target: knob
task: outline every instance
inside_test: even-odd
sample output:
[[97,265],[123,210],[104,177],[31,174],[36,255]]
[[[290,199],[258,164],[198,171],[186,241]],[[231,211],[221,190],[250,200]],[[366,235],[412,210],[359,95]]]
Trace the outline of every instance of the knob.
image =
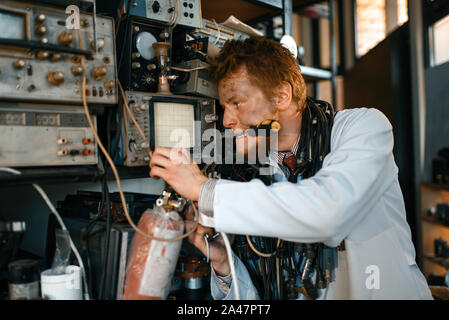
[[135,62],[131,64],[132,68],[133,69],[137,69],[141,67],[141,64],[139,62]]
[[41,36],[45,34],[48,30],[47,26],[43,25],[38,25],[40,26],[37,26],[35,31],[37,35],[41,35]]
[[[105,46],[105,42],[104,38],[98,38],[97,41],[97,48],[98,50],[102,50]],[[92,41],[91,44],[91,48],[95,50],[95,41]]]
[[158,67],[154,64],[148,64],[147,66],[147,70],[150,71],[154,70]]
[[43,23],[46,19],[46,15],[41,13],[42,14],[38,14],[35,19],[36,23],[41,24],[39,23]]
[[160,9],[160,5],[158,1],[155,1],[152,6],[153,12],[155,13],[159,12]]
[[218,116],[214,114],[207,114],[205,117],[206,124],[207,123],[212,123],[218,120]]
[[107,67],[103,66],[98,66],[100,67],[96,67],[92,70],[92,74],[93,76],[97,81],[101,79],[106,75],[108,70]]
[[84,70],[83,70],[82,66],[81,66],[75,65],[77,66],[72,66],[71,69],[72,73],[76,76],[82,75]]
[[61,60],[62,56],[61,53],[53,53],[50,59],[51,62],[55,62]]
[[50,55],[51,54],[47,51],[40,50],[39,52],[38,50],[37,57],[40,61],[41,60],[47,59]]
[[140,53],[139,52],[135,52],[133,53],[132,54],[132,59],[137,59],[141,57]]
[[63,31],[59,36],[58,40],[60,44],[67,46],[70,46],[73,41],[73,35],[70,33]]
[[133,29],[134,32],[136,33],[140,31],[140,28],[138,26],[134,26]]
[[110,81],[106,81],[104,85],[106,89],[114,89],[115,87],[115,81],[113,80],[108,80]]
[[140,105],[139,109],[142,111],[144,111],[148,110],[148,108],[147,104],[143,103],[145,104]]
[[47,78],[50,83],[57,86],[64,82],[65,79],[64,74],[63,72],[49,72]]
[[47,37],[40,37],[40,42],[43,43],[48,43],[49,41]]
[[169,33],[164,31],[165,32],[161,32],[160,37],[161,39],[165,39],[164,40],[169,38]]
[[18,70],[19,70],[25,67],[26,63],[24,60],[20,59],[17,60],[13,63],[13,67]]

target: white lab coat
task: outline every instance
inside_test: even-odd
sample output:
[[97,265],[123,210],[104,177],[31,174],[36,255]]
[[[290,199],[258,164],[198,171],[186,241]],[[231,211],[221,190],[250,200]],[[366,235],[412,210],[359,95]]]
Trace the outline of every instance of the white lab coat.
[[[336,116],[331,136],[331,150],[324,160],[322,169],[312,177],[295,183],[279,182],[267,187],[261,181],[239,182],[220,180],[216,185],[214,197],[214,219],[215,229],[221,232],[280,238],[289,241],[303,243],[323,243],[331,247],[337,247],[344,239],[346,251],[339,252],[335,280],[326,291],[322,290],[320,299],[433,299],[425,279],[415,262],[415,251],[411,238],[411,232],[407,222],[404,202],[398,179],[398,170],[393,157],[393,140],[392,127],[387,118],[378,110],[364,108],[340,111]],[[257,299],[257,294],[241,261],[236,262],[241,295],[243,299]],[[234,299],[233,287],[225,297],[211,278],[212,295],[217,299]]]

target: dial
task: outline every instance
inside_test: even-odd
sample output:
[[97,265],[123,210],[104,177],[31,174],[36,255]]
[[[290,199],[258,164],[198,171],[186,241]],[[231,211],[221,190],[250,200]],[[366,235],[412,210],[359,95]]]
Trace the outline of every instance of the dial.
[[136,40],[136,48],[140,54],[143,59],[147,60],[151,60],[155,58],[156,56],[156,52],[154,48],[153,49],[152,44],[157,42],[157,40],[155,36],[148,32],[141,32],[137,35]]

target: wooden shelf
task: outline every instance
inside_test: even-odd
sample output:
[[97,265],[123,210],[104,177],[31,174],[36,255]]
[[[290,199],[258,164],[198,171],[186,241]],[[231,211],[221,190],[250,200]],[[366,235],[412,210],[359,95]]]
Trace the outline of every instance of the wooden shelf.
[[425,186],[436,189],[443,190],[449,190],[449,185],[442,185],[430,182],[423,182],[421,183],[424,187]]
[[449,228],[449,225],[443,224],[445,223],[440,222],[435,219],[425,216],[424,217],[423,215],[422,220],[427,222],[433,224],[444,227]]
[[98,181],[104,173],[98,166],[79,166],[77,167],[38,167],[16,168],[15,169],[22,172],[22,174],[18,175],[0,172],[0,186],[5,187],[15,185],[23,185],[35,183],[43,184],[52,183],[84,182]]
[[442,258],[438,258],[431,255],[424,255],[424,258],[429,260],[447,269],[449,269],[449,259]]

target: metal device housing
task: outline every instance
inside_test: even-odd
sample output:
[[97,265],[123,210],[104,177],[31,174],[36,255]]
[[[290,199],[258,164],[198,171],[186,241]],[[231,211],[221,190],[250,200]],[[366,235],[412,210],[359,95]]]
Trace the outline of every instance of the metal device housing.
[[[216,113],[215,100],[206,98],[185,96],[164,95],[127,91],[126,96],[132,113],[144,132],[152,150],[155,148],[154,127],[154,117],[153,108],[155,102],[164,102],[192,104],[194,108],[195,128],[195,147],[189,151],[195,156],[201,155],[203,149],[211,143],[215,143],[216,139],[215,135],[211,136],[211,141],[202,141],[202,135],[205,130],[216,128]],[[143,166],[147,166],[149,159],[148,148],[140,147],[144,142],[136,127],[128,115],[122,119],[122,132],[120,146],[119,156],[115,159],[118,164],[131,167]]]
[[[159,79],[160,69],[158,65],[156,56],[149,60],[144,58],[139,52],[137,45],[137,40],[140,34],[144,33],[148,33],[158,42],[167,42],[171,43],[171,32],[161,24],[142,20],[138,18],[131,18],[128,25],[122,25],[119,32],[119,53],[123,52],[123,56],[121,59],[119,74],[121,83],[126,90],[142,91],[149,92],[157,92]],[[168,50],[169,58],[171,53],[171,47]]]
[[[97,144],[82,108],[73,106],[62,106],[2,103],[0,107],[0,166],[13,167],[56,166],[91,165],[97,164],[98,160]],[[92,115],[92,119],[96,127],[96,116]]]
[[124,5],[127,5],[129,1],[131,1],[131,5],[129,11],[131,16],[136,16],[146,18],[166,24],[169,22],[175,12],[175,5],[178,9],[178,20],[176,25],[191,28],[201,28],[201,4],[200,0],[132,0],[126,0]]
[[[82,40],[82,49],[79,45],[78,30],[68,28],[66,24],[70,15],[63,10],[38,4],[7,1],[1,1],[0,6],[0,13],[10,18],[14,16],[15,22],[3,30],[0,42],[0,96],[4,99],[27,101],[37,101],[80,104],[82,100],[81,91],[81,55],[85,55],[85,73],[87,78],[86,93],[88,103],[103,104],[117,104],[115,31],[113,18],[96,16],[94,29],[92,15],[80,13],[80,29]],[[25,30],[16,30],[22,28]]]
[[[188,72],[174,70],[174,73],[179,75],[178,79],[173,82],[172,89],[173,92],[179,94],[193,94],[197,95],[204,96],[218,100],[219,98],[217,86],[211,81],[210,82],[209,72],[207,68],[208,64],[198,59],[187,61],[181,63],[174,66],[186,70],[195,70]],[[199,68],[206,68],[204,69],[197,69]]]

